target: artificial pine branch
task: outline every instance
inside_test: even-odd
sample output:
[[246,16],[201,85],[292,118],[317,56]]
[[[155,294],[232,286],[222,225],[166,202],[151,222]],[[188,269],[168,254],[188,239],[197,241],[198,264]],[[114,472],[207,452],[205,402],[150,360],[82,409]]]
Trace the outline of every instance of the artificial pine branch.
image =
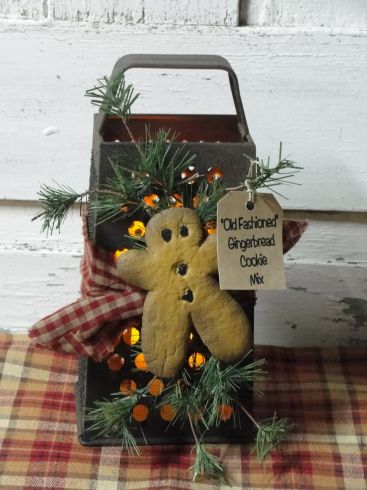
[[116,115],[126,122],[131,113],[131,107],[140,95],[139,93],[134,94],[134,89],[131,84],[127,85],[124,74],[120,74],[112,79],[105,76],[97,80],[96,85],[85,92],[85,96],[91,98],[91,103],[99,108],[101,112],[108,114]]
[[226,190],[221,179],[215,179],[211,185],[205,180],[200,183],[197,195],[197,205],[196,209],[201,219],[204,223],[211,221],[216,221],[217,213],[217,204],[220,199],[226,194]]
[[42,185],[38,193],[40,202],[42,206],[43,211],[32,219],[32,221],[41,218],[43,221],[41,230],[46,232],[52,234],[55,228],[60,232],[60,228],[70,210],[74,204],[79,203],[81,204],[84,198],[88,197],[88,190],[81,193],[76,192],[70,187],[63,185],[56,187],[46,185]]
[[197,389],[206,401],[205,410],[206,418],[206,422],[209,427],[220,425],[220,406],[234,404],[236,399],[236,394],[240,388],[245,386],[250,387],[250,383],[262,381],[266,374],[262,367],[265,363],[265,359],[261,359],[246,365],[242,365],[245,358],[234,365],[230,365],[222,363],[213,357],[211,357],[204,366],[202,375],[198,383]]
[[142,205],[141,200],[138,195],[138,183],[134,178],[133,171],[125,168],[119,164],[117,157],[108,159],[113,172],[113,176],[108,178],[106,183],[103,188],[94,192],[90,199],[90,205],[91,209],[95,210],[97,215],[97,224],[117,218],[123,212],[128,216]]
[[206,401],[203,396],[203,393],[192,383],[188,374],[183,370],[183,378],[168,386],[157,408],[167,404],[172,406],[175,411],[175,416],[171,423],[181,422],[182,426],[189,421],[192,424],[196,424],[200,421],[206,426],[205,420],[203,417],[203,408]]
[[282,418],[278,419],[276,413],[274,413],[273,417],[259,423],[250,412],[246,409],[242,403],[237,402],[240,408],[253,423],[255,426],[257,431],[256,440],[256,447],[257,459],[261,462],[263,462],[267,456],[272,450],[277,449],[281,443],[288,438],[290,432],[294,429],[295,425],[287,418]]
[[256,442],[256,447],[257,457],[260,462],[264,461],[266,457],[273,449],[277,449],[282,442],[288,438],[289,434],[294,428],[294,424],[290,422],[288,418],[277,418],[276,414],[275,412],[273,417],[260,423],[257,431]]
[[130,430],[129,425],[131,411],[139,399],[139,394],[135,393],[123,398],[116,398],[112,400],[104,400],[94,402],[95,407],[88,410],[85,420],[93,423],[88,429],[90,431],[95,431],[97,436],[109,437],[113,435],[122,438],[122,447],[126,449],[130,453],[140,454],[136,441]]
[[97,80],[96,85],[92,88],[86,91],[85,96],[91,98],[91,103],[99,108],[101,112],[118,116],[121,120],[123,125],[128,133],[131,140],[135,145],[140,154],[140,146],[136,143],[135,138],[130,129],[128,123],[128,119],[130,116],[132,106],[139,96],[139,93],[134,94],[134,88],[131,84],[127,85],[124,74],[120,74],[112,79],[105,76]]
[[228,483],[225,473],[224,467],[220,460],[206,450],[206,446],[200,441],[196,442],[194,447],[195,455],[195,461],[193,465],[188,469],[193,472],[193,479],[194,483],[197,479],[208,479],[222,481]]
[[279,151],[279,156],[277,164],[273,167],[270,167],[270,158],[268,157],[266,162],[262,159],[255,161],[250,157],[246,155],[245,156],[250,162],[250,170],[248,178],[250,180],[252,189],[256,190],[260,188],[265,187],[282,196],[285,197],[278,192],[274,190],[274,187],[285,184],[292,185],[299,185],[298,183],[288,180],[289,179],[294,177],[304,167],[297,166],[295,161],[282,157],[282,142],[280,142]]
[[195,156],[186,150],[184,146],[178,144],[175,149],[174,144],[177,134],[173,133],[169,130],[161,129],[152,137],[147,127],[146,129],[146,139],[144,143],[139,143],[142,156],[141,160],[138,164],[138,170],[142,175],[146,175],[149,178],[142,182],[145,186],[145,188],[142,184],[141,193],[147,192],[149,188],[156,189],[164,193],[165,201],[161,202],[159,207],[169,207],[170,203],[169,199],[173,192],[178,190],[177,185],[182,180],[180,176],[182,171],[193,163]]

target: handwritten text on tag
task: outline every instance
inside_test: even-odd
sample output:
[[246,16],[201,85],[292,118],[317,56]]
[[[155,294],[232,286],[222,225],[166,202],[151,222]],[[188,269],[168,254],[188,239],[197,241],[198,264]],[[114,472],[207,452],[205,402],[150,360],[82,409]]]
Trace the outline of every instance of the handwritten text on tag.
[[282,209],[272,194],[256,194],[254,209],[249,210],[245,207],[249,195],[247,191],[231,191],[219,201],[217,209],[217,244],[219,277],[221,289],[238,290],[277,289],[285,289],[282,237]]

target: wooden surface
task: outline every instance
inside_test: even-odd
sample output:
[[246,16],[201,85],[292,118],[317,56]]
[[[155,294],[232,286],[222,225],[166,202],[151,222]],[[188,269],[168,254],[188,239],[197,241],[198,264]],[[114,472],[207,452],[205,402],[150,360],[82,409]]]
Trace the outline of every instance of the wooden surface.
[[[231,62],[239,77],[246,113],[259,156],[277,158],[279,142],[283,141],[284,151],[305,167],[297,180],[303,186],[284,189],[292,208],[366,210],[367,168],[365,164],[367,141],[365,137],[367,94],[367,31],[302,30],[290,28],[253,28],[145,26],[139,25],[127,26],[122,29],[112,25],[96,27],[68,23],[50,24],[1,22],[0,27],[0,63],[0,81],[2,88],[1,119],[7,122],[0,127],[0,163],[7,169],[0,182],[0,197],[10,199],[35,199],[40,182],[50,182],[51,178],[83,190],[88,181],[93,108],[83,94],[94,82],[97,77],[109,73],[118,56],[131,52],[181,52],[222,54]],[[131,70],[129,77],[143,95],[136,105],[136,111],[216,113],[234,112],[225,73],[163,71]]]
[[[62,235],[49,238],[39,235],[39,225],[29,221],[37,211],[35,200],[40,183],[58,181],[83,191],[88,184],[93,109],[83,95],[99,76],[110,73],[117,57],[130,52],[213,53],[228,57],[238,75],[248,122],[259,156],[277,158],[279,141],[283,141],[285,152],[305,167],[297,180],[304,185],[282,190],[290,199],[281,203],[298,215],[312,218],[311,225],[302,241],[287,257],[289,291],[260,294],[257,312],[257,342],[289,344],[365,341],[366,319],[365,307],[367,192],[366,139],[367,115],[367,11],[365,0],[296,1],[292,0],[203,0],[199,2],[171,0],[106,0],[100,1],[0,0],[0,82],[2,88],[0,138],[0,303],[5,327],[24,331],[34,321],[77,297],[79,284],[78,264],[82,250],[79,216],[68,221]],[[223,73],[149,72],[135,69],[128,75],[143,95],[135,109],[145,112],[232,113],[233,109],[227,78]],[[322,328],[314,327],[321,317]]]
[[[362,223],[311,221],[309,228],[294,249],[286,255],[286,275],[288,290],[260,292],[256,310],[256,342],[264,344],[291,345],[326,345],[351,344],[367,339],[367,305],[366,275],[367,271],[366,226]],[[0,303],[4,327],[23,332],[40,318],[78,298],[80,281],[79,264],[83,249],[81,234],[81,221],[77,210],[66,222],[61,235],[55,234],[48,238],[40,234],[40,223],[30,221],[40,210],[36,207],[9,207],[0,208]]]

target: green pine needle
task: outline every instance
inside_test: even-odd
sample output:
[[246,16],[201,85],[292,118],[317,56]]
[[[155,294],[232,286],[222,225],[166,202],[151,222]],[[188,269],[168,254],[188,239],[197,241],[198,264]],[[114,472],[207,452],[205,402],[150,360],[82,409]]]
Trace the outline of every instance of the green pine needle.
[[[279,156],[277,164],[273,167],[270,167],[270,157],[267,158],[266,162],[261,159],[257,161],[257,164],[252,168],[251,175],[247,176],[250,180],[252,189],[255,190],[265,187],[271,190],[275,193],[285,198],[287,198],[273,188],[280,185],[299,185],[298,183],[288,180],[289,179],[294,177],[303,167],[296,165],[296,162],[287,158],[282,158],[282,142],[280,142],[279,149]],[[253,162],[253,158],[252,158],[247,155],[244,156],[251,162]]]
[[46,185],[42,185],[38,194],[43,211],[32,219],[32,221],[41,218],[43,221],[41,231],[52,234],[55,229],[59,231],[61,226],[65,220],[67,215],[70,210],[77,202],[82,203],[83,199],[88,196],[88,191],[80,193],[76,192],[69,186],[55,184],[59,187],[54,187]]
[[178,191],[177,185],[181,180],[181,172],[193,163],[195,156],[186,150],[184,146],[180,145],[175,146],[175,141],[177,134],[173,133],[169,130],[161,129],[152,137],[147,127],[145,142],[139,144],[141,156],[141,160],[138,164],[138,171],[147,176],[147,179],[141,181],[141,194],[157,189],[164,193],[165,199],[160,201],[159,210],[170,206],[169,197],[176,191]]
[[101,112],[118,116],[125,121],[126,121],[130,114],[132,106],[139,96],[139,93],[134,94],[134,89],[131,84],[127,85],[124,74],[120,74],[112,79],[105,76],[97,80],[96,85],[92,88],[86,91],[85,96],[91,98],[91,103],[99,108]]
[[121,209],[126,206],[130,210],[125,214],[128,216],[139,208],[141,204],[137,191],[139,185],[132,175],[132,171],[127,169],[120,165],[119,158],[116,156],[108,159],[112,169],[112,176],[108,178],[106,183],[103,188],[95,192],[90,199],[90,207],[97,213],[97,225],[109,220],[113,220],[121,216]]
[[276,414],[275,412],[273,417],[259,424],[256,440],[256,446],[257,458],[260,462],[264,461],[266,457],[273,449],[277,449],[281,442],[288,438],[290,432],[294,429],[294,424],[290,422],[288,418],[277,418]]
[[196,481],[196,479],[207,479],[223,481],[228,483],[225,473],[224,467],[220,460],[206,450],[205,446],[202,442],[198,441],[195,445],[194,449],[195,451],[195,461],[193,465],[188,469],[193,472],[193,481]]
[[182,426],[191,418],[192,421],[195,425],[200,419],[205,426],[205,421],[202,417],[202,411],[206,401],[203,396],[203,393],[195,386],[191,383],[187,374],[183,371],[183,380],[181,380],[168,386],[157,408],[167,404],[172,406],[177,413],[171,423],[181,422]]
[[242,365],[245,358],[234,365],[225,364],[212,357],[205,364],[201,378],[198,384],[197,389],[206,401],[205,410],[206,423],[209,427],[213,426],[219,426],[220,422],[220,413],[219,409],[220,405],[230,405],[234,403],[239,389],[244,386],[249,387],[251,383],[262,381],[266,374],[262,367],[265,363],[265,359],[261,359],[246,365]]
[[140,454],[134,437],[130,430],[130,421],[131,411],[137,402],[139,398],[140,393],[135,392],[134,394],[121,398],[115,398],[112,400],[104,400],[94,402],[95,407],[88,410],[85,420],[93,423],[87,430],[96,432],[96,437],[108,437],[114,436],[122,438],[122,447],[126,449],[130,453]]
[[226,191],[222,179],[214,180],[212,184],[207,183],[205,180],[200,183],[199,189],[197,194],[198,198],[197,211],[202,221],[202,222],[206,223],[210,221],[216,221],[217,215],[217,204],[220,199],[225,195]]

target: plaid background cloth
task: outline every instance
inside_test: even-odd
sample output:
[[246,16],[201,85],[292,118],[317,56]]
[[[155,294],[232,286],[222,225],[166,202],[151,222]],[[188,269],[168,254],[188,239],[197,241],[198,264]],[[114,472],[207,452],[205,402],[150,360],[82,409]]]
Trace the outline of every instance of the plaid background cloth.
[[262,466],[251,451],[252,445],[221,445],[213,448],[213,453],[221,457],[226,467],[232,487],[205,482],[193,483],[187,468],[194,462],[189,446],[143,447],[141,457],[129,457],[119,447],[89,448],[80,446],[76,438],[74,387],[76,376],[76,357],[40,349],[31,345],[25,336],[0,334],[1,379],[0,384],[1,443],[0,454],[0,489],[33,488],[112,490],[185,489],[204,490],[226,488],[234,490],[243,489],[333,489],[365,490],[367,478],[367,388],[366,383],[367,361],[367,348],[336,348],[330,349],[308,348],[288,349],[276,347],[256,347],[256,358],[267,358],[269,378],[258,387],[264,391],[264,397],[255,399],[255,414],[258,419],[271,417],[275,408],[279,415],[291,417],[298,427],[288,442],[282,445],[281,452],[273,453]]
[[[114,350],[116,338],[120,333],[121,328],[119,321],[133,317],[142,313],[145,296],[144,292],[129,285],[119,278],[112,254],[95,246],[88,239],[86,213],[83,218],[84,254],[80,266],[82,278],[81,290],[82,298],[60,309],[36,323],[28,333],[35,343],[59,352],[73,353],[92,357],[97,361],[101,360]],[[288,252],[298,241],[307,227],[307,221],[295,221],[289,220],[283,222],[283,253]]]

